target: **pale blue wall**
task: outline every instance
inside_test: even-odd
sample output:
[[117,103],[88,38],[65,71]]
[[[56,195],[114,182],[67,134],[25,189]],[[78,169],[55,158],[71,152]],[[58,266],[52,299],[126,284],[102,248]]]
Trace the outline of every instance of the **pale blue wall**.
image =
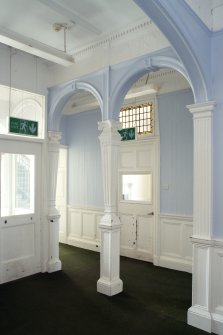
[[213,147],[214,153],[214,168],[213,175],[214,189],[213,198],[214,214],[213,219],[214,223],[213,228],[213,233],[214,237],[223,238],[223,60],[223,29],[219,32],[213,34],[212,43],[212,74],[214,79],[213,82],[213,100],[216,101],[216,107],[213,114],[214,127],[213,128],[213,139],[214,143]]
[[185,106],[193,103],[193,96],[191,91],[180,91],[174,93],[161,95],[158,99],[160,135],[160,145],[161,193],[161,213],[169,213],[191,215],[193,214],[193,129],[192,116]]
[[[191,115],[186,108],[186,105],[193,103],[193,96],[190,90],[163,95],[158,97],[161,148],[161,213],[183,214],[192,215],[193,189],[192,175],[193,175],[192,159],[193,155],[193,138],[192,119]],[[97,124],[100,119],[100,111],[92,111],[70,116],[63,117],[60,130],[63,132],[62,143],[69,145],[68,182],[68,203],[72,205],[76,205],[88,207],[103,207],[103,200],[101,172],[101,164],[100,147],[98,137],[100,133],[97,128]],[[164,184],[168,184],[170,189],[166,190],[163,189]]]
[[89,111],[70,116],[63,117],[61,124],[61,130],[63,133],[62,140],[63,144],[68,144],[68,204],[82,207],[98,207],[103,208],[103,194],[102,187],[101,164],[100,145],[98,137],[100,133],[98,130],[98,122],[101,121],[101,115],[100,111]]

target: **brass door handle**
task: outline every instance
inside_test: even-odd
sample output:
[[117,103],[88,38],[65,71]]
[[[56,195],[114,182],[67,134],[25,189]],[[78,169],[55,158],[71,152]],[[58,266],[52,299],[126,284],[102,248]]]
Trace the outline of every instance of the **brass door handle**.
[[154,214],[154,212],[151,212],[146,215],[153,216]]

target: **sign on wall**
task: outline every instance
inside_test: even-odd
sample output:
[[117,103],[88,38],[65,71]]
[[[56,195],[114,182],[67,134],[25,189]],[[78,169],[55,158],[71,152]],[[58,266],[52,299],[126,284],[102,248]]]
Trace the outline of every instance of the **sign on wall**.
[[124,141],[131,140],[135,140],[135,128],[125,128],[127,129],[123,129],[119,130],[119,132],[121,136],[121,140]]
[[38,122],[29,120],[12,117],[10,117],[9,120],[9,132],[12,133],[25,135],[38,136]]

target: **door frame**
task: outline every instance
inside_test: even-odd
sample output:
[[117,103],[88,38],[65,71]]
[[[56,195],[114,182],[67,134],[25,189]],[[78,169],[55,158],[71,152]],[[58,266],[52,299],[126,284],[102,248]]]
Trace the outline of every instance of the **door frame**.
[[[154,215],[153,220],[154,218],[153,241],[153,264],[158,266],[158,261],[160,253],[160,137],[157,135],[149,137],[145,138],[147,139],[136,141],[130,141],[125,143],[125,145],[136,145],[137,143],[141,144],[146,143],[152,143],[154,147],[154,164],[152,173],[153,177],[153,182],[152,187],[153,193],[153,197],[154,205],[153,203],[154,211]],[[131,174],[131,170],[121,170],[121,172],[119,168],[118,175],[119,179],[118,186],[117,208],[119,208],[120,194],[120,174],[126,172]],[[137,170],[142,173],[145,173],[146,171],[142,169]],[[134,171],[135,173],[138,171]]]
[[[13,146],[19,145],[19,143],[36,144],[40,145],[40,160],[39,169],[40,167],[39,176],[39,192],[38,196],[39,200],[38,202],[39,212],[38,218],[39,222],[39,254],[40,260],[39,265],[39,272],[47,272],[47,266],[46,266],[48,258],[48,235],[47,212],[47,178],[46,174],[47,164],[47,144],[46,140],[27,137],[23,136],[13,135],[4,135],[0,134],[0,144],[4,141],[11,142]],[[0,239],[1,237],[1,228],[0,230]],[[0,169],[0,176],[1,174],[1,167]],[[0,274],[0,280],[1,278],[1,272]],[[13,149],[10,151],[13,152]]]

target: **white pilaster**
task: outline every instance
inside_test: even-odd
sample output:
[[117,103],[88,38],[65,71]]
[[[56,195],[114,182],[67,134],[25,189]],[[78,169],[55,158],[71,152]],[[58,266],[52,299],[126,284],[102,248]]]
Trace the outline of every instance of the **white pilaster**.
[[102,130],[100,137],[102,164],[102,169],[104,193],[104,199],[105,211],[99,226],[101,233],[101,244],[100,267],[100,278],[97,283],[97,291],[106,295],[111,296],[120,293],[123,289],[123,281],[119,278],[120,266],[120,234],[121,224],[116,212],[118,180],[118,157],[121,138],[118,132],[120,128],[120,123],[112,120],[108,120],[99,123],[99,130]]
[[211,243],[212,235],[212,217],[213,213],[212,192],[213,183],[212,178],[212,156],[213,152],[212,143],[212,115],[215,104],[213,101],[209,102],[187,106],[189,110],[193,115],[194,139],[194,200],[194,209],[193,236],[192,240],[193,246],[193,273],[192,296],[192,306],[188,311],[188,323],[193,326],[200,328],[208,332],[212,331],[211,310],[211,261],[212,247]]
[[56,199],[56,192],[57,174],[58,168],[59,148],[61,136],[60,132],[49,131],[48,134],[48,176],[47,180],[48,184],[47,183],[48,191],[48,212],[49,234],[49,257],[47,267],[48,272],[52,272],[56,271],[61,270],[61,262],[59,259],[59,223],[60,215],[55,205]]

